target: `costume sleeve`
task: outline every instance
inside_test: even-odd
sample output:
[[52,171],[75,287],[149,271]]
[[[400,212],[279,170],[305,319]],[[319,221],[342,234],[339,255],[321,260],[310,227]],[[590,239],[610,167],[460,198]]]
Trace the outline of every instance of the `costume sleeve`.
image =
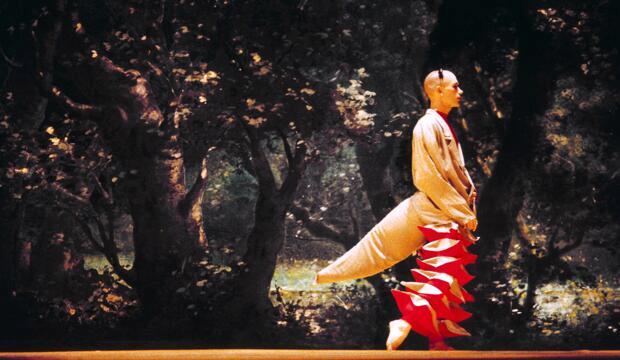
[[447,179],[443,177],[439,169],[447,169],[451,164],[443,160],[442,152],[448,152],[447,146],[444,147],[443,133],[431,123],[427,121],[422,121],[414,128],[412,144],[412,169],[413,181],[416,188],[426,194],[435,205],[445,214],[459,224],[464,225],[471,220],[477,218],[465,199],[462,197]]
[[[473,181],[468,171],[465,168],[465,172],[469,180],[471,187],[469,194],[470,197],[473,192],[477,192],[477,190]],[[471,207],[473,212],[477,217],[476,201],[475,199],[471,204]]]

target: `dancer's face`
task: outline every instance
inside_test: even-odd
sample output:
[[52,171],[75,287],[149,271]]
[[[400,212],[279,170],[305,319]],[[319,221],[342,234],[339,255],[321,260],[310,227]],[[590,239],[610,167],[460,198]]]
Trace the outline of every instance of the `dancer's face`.
[[439,72],[437,70],[430,73],[426,78],[424,84],[424,88],[428,96],[435,105],[450,109],[455,107],[459,107],[463,91],[459,86],[459,82],[455,75],[451,71],[445,70],[441,71],[443,76],[439,76]]
[[444,78],[440,80],[438,88],[440,100],[446,107],[453,108],[460,106],[461,98],[464,91],[460,88],[458,80],[454,74],[448,71],[444,71]]

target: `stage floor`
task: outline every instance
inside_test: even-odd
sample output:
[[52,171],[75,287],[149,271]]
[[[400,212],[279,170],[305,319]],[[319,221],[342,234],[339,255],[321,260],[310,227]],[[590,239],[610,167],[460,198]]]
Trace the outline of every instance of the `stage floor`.
[[406,350],[398,351],[364,350],[295,350],[243,349],[212,349],[210,350],[113,350],[108,351],[22,352],[0,353],[0,359],[99,359],[130,360],[181,359],[185,360],[204,359],[228,360],[233,359],[253,360],[264,359],[308,359],[325,360],[329,359],[348,360],[395,359],[592,359],[620,359],[620,351],[602,350],[592,351],[588,350],[566,351],[414,351]]

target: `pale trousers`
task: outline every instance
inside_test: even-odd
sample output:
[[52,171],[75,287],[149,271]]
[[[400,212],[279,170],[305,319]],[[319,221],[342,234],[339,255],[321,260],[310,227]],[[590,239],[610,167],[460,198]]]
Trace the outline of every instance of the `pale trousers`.
[[343,255],[318,273],[316,279],[316,283],[326,283],[358,279],[368,277],[378,273],[414,254],[426,243],[425,237],[417,227],[435,224],[446,224],[453,222],[434,205],[424,193],[416,192],[415,194],[401,202],[365,235],[358,243]]

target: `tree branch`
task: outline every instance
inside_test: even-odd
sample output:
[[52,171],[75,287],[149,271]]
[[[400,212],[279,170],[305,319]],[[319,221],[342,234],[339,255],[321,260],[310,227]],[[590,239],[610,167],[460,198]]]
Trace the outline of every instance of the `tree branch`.
[[533,241],[530,239],[529,232],[527,225],[521,215],[517,215],[517,218],[515,219],[516,227],[516,237],[519,242],[526,248],[530,250],[529,255],[532,255],[531,251],[533,248]]
[[47,188],[52,190],[55,194],[65,198],[66,199],[76,203],[82,206],[87,207],[91,206],[90,201],[87,199],[74,194],[69,191],[63,187],[56,183],[47,184]]
[[275,180],[269,162],[260,146],[259,140],[255,129],[244,123],[240,118],[239,121],[244,129],[249,139],[248,144],[250,148],[252,156],[251,162],[259,185],[259,191],[269,198],[275,194],[276,190]]
[[91,41],[86,32],[77,9],[71,12],[71,16],[72,28],[74,29],[77,36],[85,45],[90,52],[84,55],[89,62],[94,65],[106,75],[115,79],[132,83],[135,79],[135,71],[128,71],[114,64],[110,59],[105,56],[101,55],[103,52],[96,42]]
[[150,51],[156,54],[155,59],[161,59],[161,63],[165,68],[166,71],[162,71],[161,67],[146,59],[145,62],[158,78],[167,83],[171,94],[176,98],[181,89],[181,85],[175,76],[169,77],[165,73],[171,73],[174,66],[174,62],[170,55],[171,53],[168,44],[163,24],[166,10],[166,0],[161,0],[159,6],[159,15],[151,17],[156,19],[152,27],[153,33],[158,33],[162,43],[156,43],[154,36],[149,33],[139,33],[134,26],[131,25],[132,21],[127,16],[123,16],[122,12],[116,11],[108,6],[108,9],[113,15],[116,20],[127,25],[127,29],[131,36],[135,38],[141,38],[143,34],[146,39],[135,43],[139,50],[145,49],[147,53]]
[[108,261],[112,266],[113,270],[124,280],[131,286],[135,287],[135,274],[133,271],[125,269],[120,263],[118,255],[118,249],[114,241],[113,228],[113,217],[109,212],[108,217],[108,234],[106,234],[106,230],[100,219],[96,216],[91,217],[95,222],[98,228],[99,233],[103,243],[103,247],[102,252]]
[[583,241],[587,227],[582,225],[575,235],[576,236],[571,236],[574,240],[569,244],[561,248],[559,247],[557,248],[557,252],[560,256],[561,255],[565,254],[580,246],[583,242]]
[[201,161],[201,170],[190,189],[186,194],[184,198],[179,205],[179,209],[184,217],[186,217],[197,202],[201,199],[208,175],[207,164],[206,156]]
[[106,210],[108,223],[107,232],[103,224],[99,218],[95,216],[92,216],[98,227],[101,239],[103,240],[104,254],[116,273],[120,276],[129,284],[133,287],[135,283],[135,274],[123,267],[120,263],[118,255],[118,247],[116,246],[114,234],[114,213],[112,207],[108,206]]
[[0,45],[0,54],[5,62],[6,63],[11,67],[14,68],[20,68],[24,66],[20,63],[16,61],[9,58],[6,54],[1,44]]
[[294,163],[294,157],[292,153],[290,145],[288,141],[288,139],[283,131],[279,128],[278,127],[277,132],[283,143],[284,148],[288,163],[289,167]]
[[315,236],[329,239],[349,247],[352,239],[357,239],[353,235],[343,232],[338,231],[332,227],[325,224],[319,221],[312,220],[308,210],[299,206],[293,204],[289,210],[297,220],[302,221],[305,228]]
[[86,235],[91,244],[95,247],[95,249],[101,252],[101,253],[105,253],[104,247],[96,241],[96,240],[89,225],[76,214],[73,210],[68,207],[59,204],[60,208],[69,214],[73,218],[77,221],[80,226],[82,230]]
[[351,219],[353,231],[352,239],[359,239],[361,234],[360,227],[356,211],[354,207],[352,206],[351,202],[348,202],[349,214]]
[[[136,280],[134,271],[125,269],[120,263],[118,256],[118,250],[114,242],[113,227],[113,219],[110,213],[108,215],[108,232],[106,235],[106,230],[101,221],[97,218],[96,213],[90,216],[97,224],[99,234],[103,244],[100,244],[95,237],[87,222],[79,217],[71,208],[58,203],[61,208],[76,220],[94,248],[103,254],[116,273],[133,288]],[[93,205],[89,203],[89,210],[94,212]]]
[[109,206],[113,205],[113,201],[111,196],[103,187],[100,181],[96,175],[91,173],[91,176],[94,180],[97,187],[101,193],[105,201],[106,205],[110,205]]
[[113,245],[114,254],[117,259],[118,259],[117,252],[118,254],[118,249],[115,242],[114,229],[114,210],[111,206],[107,206],[106,209],[106,215],[108,219],[108,224],[107,241]]
[[57,87],[53,86],[49,91],[43,93],[44,96],[51,97],[55,102],[69,111],[82,115],[100,115],[102,112],[102,108],[98,106],[78,103],[73,100],[67,96]]
[[305,158],[306,146],[304,140],[298,140],[296,146],[295,154],[292,162],[289,162],[288,173],[277,195],[284,198],[286,203],[289,203],[296,190],[298,183],[305,169]]

